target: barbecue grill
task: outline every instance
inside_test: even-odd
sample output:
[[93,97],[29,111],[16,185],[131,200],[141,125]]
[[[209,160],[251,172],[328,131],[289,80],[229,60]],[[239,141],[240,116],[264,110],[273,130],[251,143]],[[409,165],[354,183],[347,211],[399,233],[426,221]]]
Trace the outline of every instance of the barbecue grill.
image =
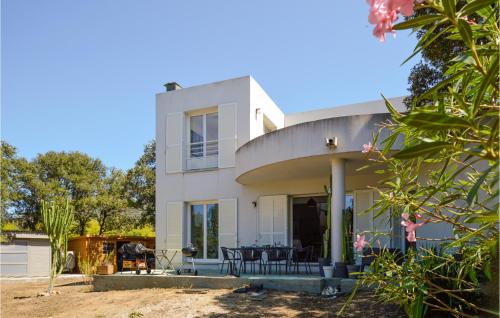
[[192,267],[192,269],[188,268],[187,269],[182,265],[181,264],[181,268],[177,269],[177,274],[180,275],[184,272],[185,273],[190,273],[192,272],[195,276],[199,275],[195,267],[194,259],[196,256],[198,251],[192,244],[188,244],[186,247],[182,248],[181,252],[184,257],[188,258],[188,263],[190,258],[190,260]]
[[[135,272],[138,276],[141,272],[141,269],[146,269],[147,274],[150,274],[153,266],[152,265],[154,261],[154,250],[147,248],[143,245],[139,243],[126,243],[121,246],[118,251],[122,256],[122,274],[123,272],[123,268],[135,268]],[[153,255],[153,258],[148,258],[148,255]],[[133,258],[133,260],[127,260],[127,258]]]

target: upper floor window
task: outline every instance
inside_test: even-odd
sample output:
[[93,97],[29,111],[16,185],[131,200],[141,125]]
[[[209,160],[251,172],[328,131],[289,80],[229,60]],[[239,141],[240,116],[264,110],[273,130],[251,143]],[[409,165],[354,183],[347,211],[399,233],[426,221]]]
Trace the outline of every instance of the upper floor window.
[[188,169],[195,169],[212,168],[217,166],[218,146],[218,113],[216,112],[190,116],[189,121],[190,126],[188,152]]

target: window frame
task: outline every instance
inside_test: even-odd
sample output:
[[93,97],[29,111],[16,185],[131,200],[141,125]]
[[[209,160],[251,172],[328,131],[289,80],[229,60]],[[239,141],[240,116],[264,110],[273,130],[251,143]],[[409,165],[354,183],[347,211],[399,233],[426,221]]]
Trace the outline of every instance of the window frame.
[[[188,119],[188,149],[189,159],[204,158],[212,156],[218,156],[219,152],[219,147],[218,143],[219,137],[219,113],[217,109],[211,109],[205,111],[201,113],[197,112],[189,114]],[[202,142],[191,142],[191,119],[198,116],[202,116]],[[217,114],[217,139],[211,140],[207,140],[207,116]],[[192,145],[202,145],[202,152],[201,156],[193,156],[192,149]],[[207,154],[207,144],[216,142],[216,149],[215,153]]]
[[[188,244],[192,244],[191,237],[191,227],[192,223],[191,216],[191,207],[195,205],[203,205],[203,250],[201,251],[203,256],[202,258],[194,258],[194,262],[206,263],[217,262],[220,258],[220,243],[218,238],[217,244],[217,258],[206,258],[208,251],[208,246],[207,223],[208,205],[213,204],[217,205],[217,210],[219,214],[219,202],[216,200],[207,200],[205,201],[193,201],[188,203],[187,206],[187,240],[186,240]],[[218,226],[217,237],[219,237],[220,228]]]

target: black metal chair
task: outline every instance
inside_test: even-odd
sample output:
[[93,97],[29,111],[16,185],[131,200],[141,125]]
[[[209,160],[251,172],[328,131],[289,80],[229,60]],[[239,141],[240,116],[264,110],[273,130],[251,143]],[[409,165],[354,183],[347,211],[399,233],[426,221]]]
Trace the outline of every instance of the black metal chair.
[[241,256],[240,269],[239,269],[241,273],[242,268],[243,266],[243,271],[244,273],[248,272],[246,267],[247,263],[250,263],[250,267],[253,275],[254,273],[255,275],[255,268],[257,261],[259,265],[259,274],[261,274],[263,265],[262,260],[262,252],[260,249],[248,247],[246,248],[241,248],[240,251]]
[[223,257],[223,259],[221,265],[220,273],[222,273],[223,272],[224,264],[228,263],[227,264],[226,274],[235,274],[235,270],[237,269],[236,263],[237,261],[241,261],[241,259],[240,255],[236,251],[228,249],[227,247],[220,247]]
[[300,265],[303,263],[306,274],[312,274],[311,264],[314,252],[314,246],[308,246],[304,248],[295,247],[292,252],[291,264],[291,268],[296,274],[300,274]]
[[289,252],[292,248],[284,247],[271,247],[266,249],[267,258],[266,269],[268,268],[268,273],[271,274],[273,263],[275,266],[276,272],[281,276],[281,266],[285,264],[285,270],[288,274],[289,256]]

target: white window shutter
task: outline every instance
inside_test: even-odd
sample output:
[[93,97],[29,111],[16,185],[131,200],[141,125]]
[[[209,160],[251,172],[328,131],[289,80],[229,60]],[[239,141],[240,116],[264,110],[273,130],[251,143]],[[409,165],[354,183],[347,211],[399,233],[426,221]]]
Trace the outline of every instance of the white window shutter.
[[[372,206],[373,200],[373,190],[355,190],[354,193],[354,236],[364,231],[368,231],[369,232],[373,231],[373,215],[371,212],[365,213],[361,213]],[[371,233],[364,233],[367,240],[372,238]]]
[[260,196],[258,204],[259,215],[258,213],[259,235],[259,245],[273,245],[273,225],[274,205],[272,196]]
[[219,164],[218,163],[219,168],[234,167],[235,165],[235,157],[237,138],[237,103],[230,103],[226,104],[218,105],[218,114],[219,122],[218,126],[219,132],[218,131],[219,139],[218,143],[219,147],[219,152],[218,156]]
[[279,243],[283,245],[287,245],[287,236],[288,208],[287,210],[288,204],[288,197],[285,195],[279,195],[277,196],[273,196],[273,206],[274,210],[273,221],[273,243]]
[[[385,210],[379,215],[380,210],[376,208],[373,212],[374,221],[373,219],[373,230],[379,234],[375,239],[380,241],[382,247],[388,247],[386,248],[392,247],[391,244],[392,239],[391,238],[392,227],[391,224],[391,217],[390,210]],[[378,200],[380,196],[377,190],[373,190],[373,205],[377,199]]]
[[166,123],[166,173],[171,173],[182,172],[183,164],[183,147],[182,143],[183,135],[183,126],[184,117],[183,113],[178,112],[176,113],[171,113],[167,114]]
[[166,237],[167,215],[167,211],[165,210],[157,210],[155,216],[155,225],[156,241],[155,245],[157,249],[166,249]]
[[181,257],[180,249],[182,249],[183,245],[182,235],[183,231],[183,218],[184,206],[183,202],[167,202],[166,217],[166,249],[178,249],[176,257],[176,261],[180,261]]
[[219,223],[219,247],[228,247],[233,248],[237,247],[237,199],[221,199],[218,201]]
[[280,243],[285,245],[288,243],[288,239],[287,235],[288,231],[288,197],[285,195],[277,195],[275,196],[263,196],[259,198],[259,244],[269,244]]

